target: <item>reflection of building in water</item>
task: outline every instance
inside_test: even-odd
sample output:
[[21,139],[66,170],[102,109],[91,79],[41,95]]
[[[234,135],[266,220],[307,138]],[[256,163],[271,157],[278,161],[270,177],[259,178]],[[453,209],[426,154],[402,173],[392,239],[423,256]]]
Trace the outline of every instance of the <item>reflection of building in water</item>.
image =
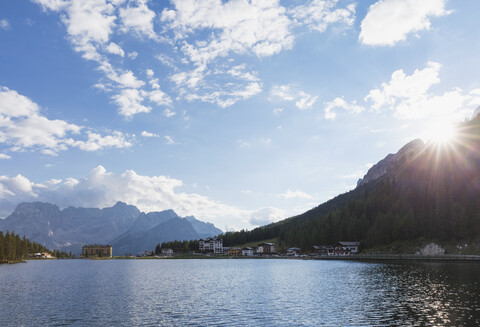
[[110,245],[104,245],[95,244],[91,245],[86,245],[82,247],[82,256],[86,258],[89,257],[112,257],[112,246]]

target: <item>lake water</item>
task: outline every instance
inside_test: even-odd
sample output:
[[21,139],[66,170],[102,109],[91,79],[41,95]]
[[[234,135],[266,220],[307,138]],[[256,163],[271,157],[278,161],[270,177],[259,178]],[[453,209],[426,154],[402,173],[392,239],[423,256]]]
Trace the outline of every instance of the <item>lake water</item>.
[[480,264],[456,263],[369,263],[345,261],[326,261],[271,259],[267,260],[251,259],[230,260],[200,259],[194,260],[110,260],[106,261],[76,260],[30,261],[26,264],[0,265],[0,326],[275,326],[480,326]]

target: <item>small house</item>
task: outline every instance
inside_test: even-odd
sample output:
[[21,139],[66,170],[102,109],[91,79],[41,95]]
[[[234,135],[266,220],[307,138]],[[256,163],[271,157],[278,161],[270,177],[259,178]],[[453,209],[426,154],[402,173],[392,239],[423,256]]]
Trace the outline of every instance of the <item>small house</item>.
[[227,255],[238,256],[240,256],[242,253],[242,249],[240,248],[235,247],[231,247],[228,252]]
[[287,249],[287,256],[296,256],[300,254],[301,253],[301,249],[297,247],[294,247]]
[[335,255],[345,256],[357,254],[359,250],[359,248],[360,242],[342,241],[343,242],[338,242],[335,246]]
[[312,248],[313,252],[315,255],[326,256],[330,256],[334,255],[335,249],[333,246],[329,245],[319,245],[317,246],[313,246]]
[[169,248],[162,248],[161,253],[163,255],[169,256],[173,255],[174,251],[173,253],[173,249]]
[[250,247],[246,247],[242,249],[242,256],[252,256],[254,255],[254,251],[253,248]]

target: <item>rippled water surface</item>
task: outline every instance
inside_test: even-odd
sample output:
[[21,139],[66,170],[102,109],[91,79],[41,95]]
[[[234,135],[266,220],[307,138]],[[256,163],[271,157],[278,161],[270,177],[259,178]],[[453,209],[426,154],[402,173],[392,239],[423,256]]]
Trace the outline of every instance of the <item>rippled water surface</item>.
[[25,264],[0,265],[0,326],[219,326],[480,326],[480,264],[424,263],[370,263],[335,261],[313,261],[272,259],[206,260],[116,260],[102,261],[80,260],[32,261]]

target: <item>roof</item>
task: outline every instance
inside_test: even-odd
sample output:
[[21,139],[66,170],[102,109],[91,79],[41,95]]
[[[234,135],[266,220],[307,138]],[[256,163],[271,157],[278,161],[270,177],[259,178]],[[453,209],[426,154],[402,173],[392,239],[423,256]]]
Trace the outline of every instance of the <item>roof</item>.
[[205,239],[200,239],[199,241],[209,242],[210,241],[223,241],[223,239],[219,238],[209,238]]
[[316,245],[312,247],[315,249],[333,249],[333,246],[331,245]]
[[340,241],[342,242],[338,242],[338,244],[345,246],[359,246],[360,242],[344,241]]
[[259,244],[259,246],[263,246],[266,245],[271,246],[275,246],[275,243],[274,243],[268,242],[270,243],[263,243]]

